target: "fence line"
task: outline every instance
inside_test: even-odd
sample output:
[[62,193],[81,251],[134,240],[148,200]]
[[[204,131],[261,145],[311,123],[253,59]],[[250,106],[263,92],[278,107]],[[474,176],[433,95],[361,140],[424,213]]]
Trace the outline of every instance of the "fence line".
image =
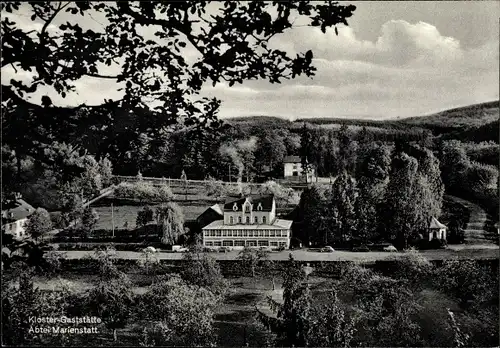
[[[144,181],[149,182],[154,184],[163,185],[167,184],[170,186],[175,185],[182,186],[187,184],[192,186],[197,185],[204,185],[208,183],[208,180],[197,180],[189,179],[185,180],[181,179],[166,178],[150,177],[143,177],[139,178],[136,176],[128,176],[114,175],[115,182],[118,184],[121,182],[133,182]],[[293,181],[288,181],[285,179],[276,179],[272,180],[279,184],[290,187],[307,187],[310,183],[297,182]],[[254,183],[242,182],[243,185],[248,186],[252,188],[258,188],[265,184],[263,183]],[[315,181],[312,183],[323,184],[331,184],[331,178],[319,178],[322,180]],[[237,186],[240,184],[237,182],[229,182],[219,181],[223,184],[229,186]]]

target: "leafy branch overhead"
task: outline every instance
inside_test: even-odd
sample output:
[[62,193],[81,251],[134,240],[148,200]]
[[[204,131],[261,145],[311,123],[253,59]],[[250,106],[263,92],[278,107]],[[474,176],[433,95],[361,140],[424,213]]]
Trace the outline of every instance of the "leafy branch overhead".
[[[313,76],[315,69],[312,65],[313,53],[309,51],[290,58],[285,52],[269,47],[269,39],[292,28],[297,18],[307,19],[309,26],[320,27],[322,31],[340,24],[346,25],[356,7],[352,5],[344,6],[332,1],[324,2],[295,1],[291,2],[237,2],[229,1],[218,3],[203,1],[171,2],[82,2],[3,2],[0,7],[3,12],[1,30],[3,40],[2,67],[9,66],[32,73],[34,77],[30,86],[13,78],[9,87],[22,97],[45,85],[51,86],[64,98],[69,91],[75,91],[75,81],[85,76],[113,79],[124,86],[124,101],[135,105],[144,101],[144,97],[162,102],[161,111],[178,116],[182,113],[189,117],[202,112],[208,101],[189,97],[198,94],[204,84],[209,81],[214,85],[223,80],[230,85],[248,80],[263,79],[275,84],[300,75]],[[42,28],[28,31],[16,22],[17,14],[28,14],[31,20]],[[79,23],[95,20],[93,15],[103,19],[101,31],[83,28]],[[197,56],[196,61],[188,62],[186,51]],[[115,74],[102,73],[115,69]]]

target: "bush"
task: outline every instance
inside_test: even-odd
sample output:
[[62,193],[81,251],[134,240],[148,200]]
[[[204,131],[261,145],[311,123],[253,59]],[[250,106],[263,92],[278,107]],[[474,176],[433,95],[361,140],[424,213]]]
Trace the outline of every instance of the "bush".
[[146,182],[141,181],[136,183],[122,183],[116,188],[114,193],[115,197],[120,198],[130,198],[137,199],[141,201],[156,202],[166,202],[171,201],[174,195],[169,187],[165,185],[155,186],[151,184]]

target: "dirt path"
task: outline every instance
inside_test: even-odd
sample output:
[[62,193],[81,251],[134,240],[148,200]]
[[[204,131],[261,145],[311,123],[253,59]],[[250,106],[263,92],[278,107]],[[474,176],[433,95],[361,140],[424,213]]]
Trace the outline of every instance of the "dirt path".
[[494,232],[490,232],[485,229],[485,226],[488,221],[491,220],[487,213],[479,206],[469,201],[453,196],[448,196],[452,201],[459,203],[469,209],[471,213],[469,221],[466,226],[464,231],[465,235],[465,244],[472,244],[476,246],[481,245],[489,245],[494,244],[494,239],[499,237],[494,234]]

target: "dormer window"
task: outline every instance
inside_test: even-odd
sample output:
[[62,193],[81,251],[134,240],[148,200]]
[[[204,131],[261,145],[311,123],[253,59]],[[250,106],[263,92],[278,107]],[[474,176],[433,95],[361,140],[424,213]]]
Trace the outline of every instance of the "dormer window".
[[230,223],[231,225],[234,224],[234,219],[231,215],[230,217]]
[[256,215],[254,218],[254,223],[257,224],[258,224],[258,218]]
[[258,211],[262,211],[262,205],[259,201],[257,208]]
[[265,224],[266,224],[266,216],[263,216],[262,219],[262,223]]
[[236,201],[233,205],[233,211],[237,211],[238,209],[238,207]]
[[248,215],[246,218],[246,223],[249,224],[250,224],[250,218]]
[[249,203],[248,202],[245,206],[245,213],[250,213],[251,211],[251,204]]
[[241,224],[242,222],[242,218],[240,215],[238,218],[238,223]]

